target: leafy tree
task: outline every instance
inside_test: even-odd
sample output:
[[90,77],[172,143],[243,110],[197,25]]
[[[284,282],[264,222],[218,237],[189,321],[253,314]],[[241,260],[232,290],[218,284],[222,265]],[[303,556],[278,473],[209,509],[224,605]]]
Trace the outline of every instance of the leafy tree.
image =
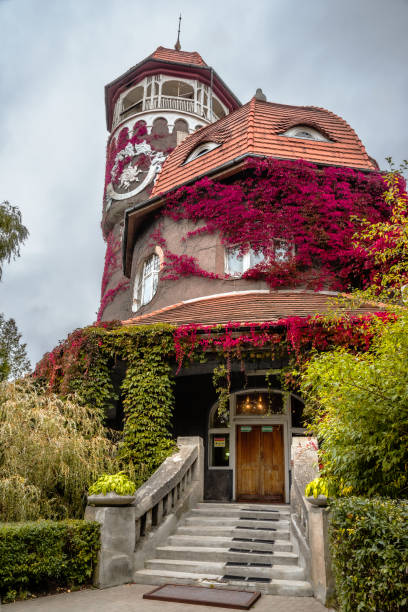
[[[21,335],[18,330],[14,319],[5,320],[4,314],[0,313],[0,381],[4,381],[11,377],[15,378],[24,374],[30,367],[30,363],[27,358],[26,351],[26,345],[21,343]],[[20,245],[25,241],[28,236],[28,230],[22,223],[22,219],[20,210],[6,201],[0,203],[0,281],[2,276],[4,262],[9,262],[20,255]]]
[[408,447],[406,443],[408,432],[408,314],[401,309],[396,318],[387,322],[378,320],[374,324],[374,338],[370,349],[365,354],[353,354],[342,349],[315,356],[308,365],[302,380],[302,391],[306,398],[312,429],[320,441],[320,458],[323,465],[322,475],[326,478],[334,494],[349,493],[356,495],[408,498]]
[[2,276],[4,262],[9,262],[20,255],[20,245],[25,241],[28,236],[28,230],[23,224],[20,210],[16,206],[12,206],[7,200],[0,204],[0,281]]
[[26,344],[21,343],[21,334],[19,333],[14,319],[6,320],[1,312],[0,315],[0,382],[12,378],[18,378],[27,372],[30,368],[30,364],[26,354]]
[[408,278],[408,198],[405,188],[404,171],[408,170],[408,161],[404,160],[397,170],[391,158],[387,158],[391,170],[383,176],[387,186],[383,197],[392,211],[389,220],[372,223],[367,220],[363,221],[361,230],[354,237],[354,246],[358,249],[362,249],[367,259],[367,267],[372,270],[370,287],[362,292],[354,292],[362,298],[375,298],[398,304],[407,292]]

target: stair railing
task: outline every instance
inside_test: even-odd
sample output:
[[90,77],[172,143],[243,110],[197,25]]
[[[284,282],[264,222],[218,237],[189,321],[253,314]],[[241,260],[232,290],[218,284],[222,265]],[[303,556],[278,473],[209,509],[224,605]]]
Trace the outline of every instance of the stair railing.
[[86,506],[85,519],[99,522],[101,526],[101,547],[98,558],[98,562],[94,577],[94,585],[100,588],[114,586],[131,582],[134,572],[144,566],[145,560],[151,556],[158,545],[176,530],[178,522],[182,515],[203,498],[203,479],[204,475],[203,462],[203,443],[201,437],[179,437],[177,441],[178,451],[166,459],[151,477],[136,491],[133,502],[127,506]]
[[304,492],[306,484],[318,476],[318,463],[317,446],[314,441],[309,438],[294,438],[294,444],[292,448],[293,460],[291,495],[291,527],[292,539],[299,557],[299,561],[306,571],[306,577],[311,582],[315,596],[323,605],[330,604],[334,591],[334,583],[331,570],[331,563],[328,542],[328,528],[330,520],[330,508],[314,506],[307,501]]

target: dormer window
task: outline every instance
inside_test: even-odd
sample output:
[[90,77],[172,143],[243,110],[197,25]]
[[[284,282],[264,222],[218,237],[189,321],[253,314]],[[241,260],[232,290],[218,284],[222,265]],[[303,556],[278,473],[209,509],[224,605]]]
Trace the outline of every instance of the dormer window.
[[219,143],[211,142],[207,142],[202,144],[197,147],[190,153],[185,162],[186,163],[198,158],[213,150],[219,146],[220,146]]
[[283,135],[292,138],[296,138],[310,140],[320,141],[327,142],[331,142],[323,134],[314,128],[306,125],[298,125],[293,127],[286,131]]

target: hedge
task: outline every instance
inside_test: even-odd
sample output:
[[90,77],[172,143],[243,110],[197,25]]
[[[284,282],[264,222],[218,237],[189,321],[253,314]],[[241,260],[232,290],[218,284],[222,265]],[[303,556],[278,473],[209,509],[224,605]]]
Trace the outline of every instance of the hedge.
[[58,587],[75,587],[89,582],[93,573],[100,544],[100,528],[99,523],[79,520],[47,521],[43,520],[38,522],[8,523],[0,525],[0,593],[4,601],[12,601],[18,597],[24,598],[32,593],[47,592]]
[[332,505],[332,517],[330,531],[330,542],[337,597],[341,612],[397,612],[408,609],[408,500],[347,498],[336,500]]

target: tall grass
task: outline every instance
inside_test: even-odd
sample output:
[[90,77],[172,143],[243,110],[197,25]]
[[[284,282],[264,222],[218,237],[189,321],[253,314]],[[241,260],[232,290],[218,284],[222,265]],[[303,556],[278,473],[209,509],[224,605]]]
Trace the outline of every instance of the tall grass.
[[109,439],[100,414],[81,404],[73,398],[63,400],[55,395],[46,393],[29,380],[0,384],[0,521],[34,520],[40,518],[56,519],[82,516],[86,492],[90,484],[104,472],[113,473],[119,469],[116,453],[116,444]]

